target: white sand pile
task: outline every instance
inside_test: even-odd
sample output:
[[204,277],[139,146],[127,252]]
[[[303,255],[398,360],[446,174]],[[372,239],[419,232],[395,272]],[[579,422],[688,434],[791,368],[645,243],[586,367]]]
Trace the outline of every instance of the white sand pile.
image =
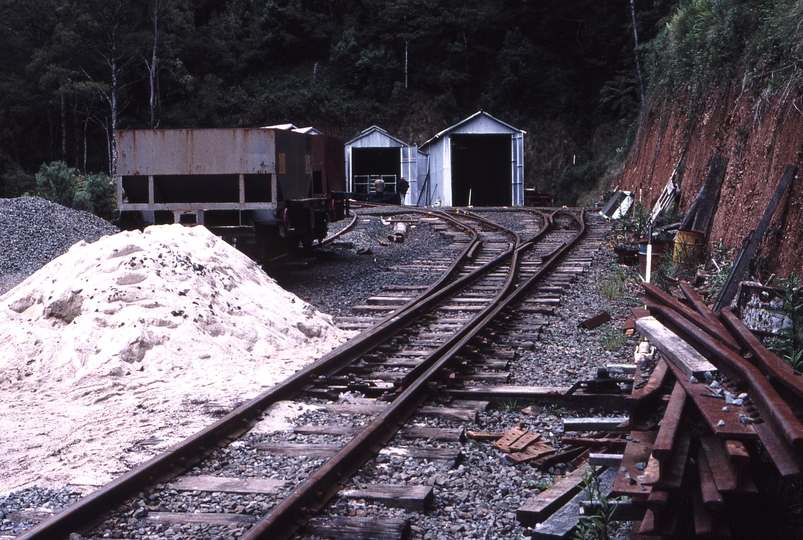
[[252,261],[202,227],[168,225],[106,237],[92,244],[79,243],[0,298],[0,494],[26,486],[101,485],[215,420],[215,415],[271,386],[349,337],[334,327],[331,320],[280,287]]

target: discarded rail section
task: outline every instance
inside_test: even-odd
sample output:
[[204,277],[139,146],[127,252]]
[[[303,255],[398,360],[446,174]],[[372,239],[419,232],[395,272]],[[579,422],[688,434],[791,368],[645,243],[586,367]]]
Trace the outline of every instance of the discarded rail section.
[[[803,444],[803,424],[798,417],[803,398],[803,379],[762,344],[729,308],[712,313],[687,283],[680,287],[688,305],[645,282],[647,313],[636,321],[636,327],[658,351],[655,363],[643,362],[637,367],[633,392],[628,398],[631,413],[627,425],[631,435],[622,455],[611,494],[630,497],[620,510],[625,519],[637,521],[636,531],[642,534],[666,537],[730,537],[737,531],[740,538],[755,516],[743,510],[755,504],[763,456],[768,456],[782,478],[800,475]],[[655,417],[663,407],[663,416]]]

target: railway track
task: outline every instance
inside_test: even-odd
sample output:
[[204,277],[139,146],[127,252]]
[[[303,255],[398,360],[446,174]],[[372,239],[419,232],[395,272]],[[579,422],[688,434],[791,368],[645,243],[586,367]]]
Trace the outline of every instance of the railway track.
[[[562,211],[512,216],[518,231],[498,225],[488,213],[415,212],[405,208],[403,216],[416,215],[416,219],[435,220],[459,247],[459,255],[437,263],[445,267],[440,278],[427,286],[397,290],[370,303],[376,323],[352,340],[221,419],[213,425],[92,494],[19,537],[27,539],[64,537],[77,530],[87,538],[126,538],[139,520],[160,521],[168,531],[175,525],[200,524],[210,530],[237,531],[237,538],[291,538],[297,534],[357,538],[373,525],[345,516],[328,529],[314,518],[331,501],[354,478],[369,478],[386,463],[405,456],[453,466],[460,460],[461,428],[443,426],[468,421],[488,402],[453,397],[469,389],[508,381],[510,343],[537,330],[531,318],[548,316],[575,269],[586,262],[582,254],[567,262],[567,255],[587,230],[582,212]],[[275,442],[271,436],[248,433],[272,404],[290,402],[310,412],[293,430],[302,443]],[[280,478],[258,478],[245,467],[226,462],[230,445],[252,451],[255,460],[271,462]],[[425,506],[432,487],[416,483],[405,490],[378,483],[372,495],[357,486],[348,497],[372,497],[385,490],[385,502],[404,500],[403,492],[419,493],[413,505]],[[379,525],[390,537],[401,536],[409,523],[394,510]],[[214,492],[241,492],[243,504],[215,513]],[[187,498],[185,515],[162,512],[160,508],[174,508]],[[434,426],[421,426],[422,418],[435,419]]]

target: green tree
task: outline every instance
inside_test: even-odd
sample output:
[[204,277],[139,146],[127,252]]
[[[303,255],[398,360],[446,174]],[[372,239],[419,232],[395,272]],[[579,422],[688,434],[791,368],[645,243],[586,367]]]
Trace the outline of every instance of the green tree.
[[148,72],[149,92],[148,108],[149,112],[149,127],[154,128],[159,125],[158,114],[161,108],[161,93],[160,76],[162,72],[168,71],[179,79],[183,79],[187,74],[182,62],[178,57],[181,47],[179,41],[191,33],[190,9],[189,0],[150,0],[148,8],[148,20],[145,25],[149,28],[150,34],[145,41],[150,41],[150,56],[144,53],[143,58]]
[[146,17],[144,4],[131,0],[64,0],[56,7],[59,21],[54,32],[53,40],[49,47],[67,50],[73,53],[75,67],[71,70],[81,78],[75,81],[81,88],[95,92],[107,106],[107,113],[95,115],[94,120],[105,130],[109,160],[109,170],[112,176],[116,175],[117,152],[114,134],[119,127],[121,112],[130,101],[129,95],[121,95],[127,91],[136,78],[135,70],[138,59],[142,57],[143,45],[142,31]]
[[71,172],[63,161],[57,161],[49,164],[42,164],[36,176],[37,195],[43,198],[66,207],[72,207],[74,202],[77,189],[77,179],[74,173]]
[[90,205],[91,212],[107,220],[111,220],[117,217],[116,190],[116,183],[109,178],[104,172],[87,175],[85,188]]

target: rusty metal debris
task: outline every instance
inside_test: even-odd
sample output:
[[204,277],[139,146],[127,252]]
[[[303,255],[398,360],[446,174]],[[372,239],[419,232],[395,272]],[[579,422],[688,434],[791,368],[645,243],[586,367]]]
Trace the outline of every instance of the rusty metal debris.
[[588,330],[592,330],[611,320],[610,314],[606,312],[602,312],[595,316],[585,320],[580,323],[579,326]]
[[[650,343],[660,351],[655,355],[639,350],[631,392],[624,400],[630,412],[626,439],[614,441],[590,436],[563,437],[561,442],[571,448],[584,446],[590,450],[590,465],[614,467],[616,476],[611,496],[629,496],[623,520],[634,521],[633,532],[652,537],[687,538],[729,538],[740,533],[742,504],[759,493],[756,481],[767,454],[781,478],[798,477],[803,470],[803,424],[796,414],[803,409],[803,378],[766,348],[729,307],[719,312],[711,311],[688,284],[679,285],[690,307],[651,285],[643,283],[649,312],[641,312],[636,325],[642,332],[650,328]],[[679,344],[711,366],[711,370],[694,370],[672,348]],[[534,519],[525,504],[519,513],[521,522]],[[667,332],[655,332],[655,324]]]
[[643,474],[637,475],[630,468],[618,475],[614,494],[626,494],[637,500],[644,500],[647,510],[638,531],[645,535],[670,535],[681,524],[668,512],[680,499],[693,501],[688,527],[698,537],[721,537],[728,534],[731,526],[726,509],[735,497],[758,493],[749,462],[759,459],[753,441],[759,440],[782,477],[800,475],[803,425],[795,413],[803,395],[803,381],[785,364],[763,346],[729,308],[718,313],[709,310],[687,283],[680,287],[693,310],[649,284],[644,284],[650,314],[671,328],[715,365],[721,373],[700,378],[691,377],[666,354],[653,372],[656,382],[636,390],[628,402],[632,405],[631,426],[657,406],[666,406],[658,431],[631,432],[632,439],[625,451],[624,468],[629,455],[644,461]]

